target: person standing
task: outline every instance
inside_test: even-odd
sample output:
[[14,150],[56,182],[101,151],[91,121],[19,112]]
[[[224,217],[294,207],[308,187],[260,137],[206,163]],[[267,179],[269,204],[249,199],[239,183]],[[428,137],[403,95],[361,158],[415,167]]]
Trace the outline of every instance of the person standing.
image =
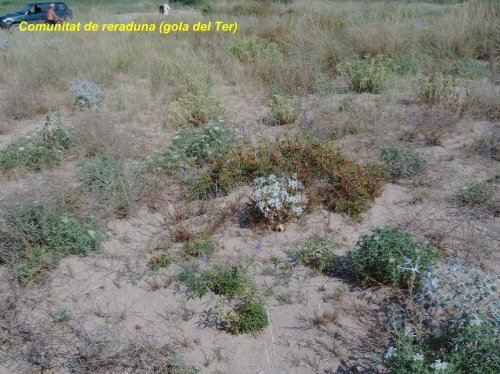
[[165,1],[163,5],[160,6],[160,13],[165,16],[168,16],[169,12],[172,9],[169,6],[168,1]]
[[57,15],[55,11],[55,4],[53,3],[51,3],[47,11],[47,23],[50,24],[54,25],[55,24],[58,22],[62,21]]

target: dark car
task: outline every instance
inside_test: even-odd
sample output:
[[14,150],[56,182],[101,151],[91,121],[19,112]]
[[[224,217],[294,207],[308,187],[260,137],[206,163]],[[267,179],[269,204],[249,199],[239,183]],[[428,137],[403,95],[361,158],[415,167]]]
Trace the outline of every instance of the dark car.
[[64,20],[71,19],[73,14],[70,8],[63,2],[31,2],[22,6],[20,9],[13,13],[0,15],[0,28],[7,29],[16,29],[21,22],[25,21],[29,23],[41,23],[46,22],[47,11],[51,3],[55,3],[55,11],[58,17]]

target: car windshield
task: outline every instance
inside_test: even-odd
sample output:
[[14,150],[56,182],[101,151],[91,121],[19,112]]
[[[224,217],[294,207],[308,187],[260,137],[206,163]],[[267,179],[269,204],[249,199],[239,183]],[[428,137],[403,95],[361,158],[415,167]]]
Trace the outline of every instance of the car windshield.
[[25,13],[29,10],[30,6],[30,4],[26,4],[24,5],[16,11],[19,13]]

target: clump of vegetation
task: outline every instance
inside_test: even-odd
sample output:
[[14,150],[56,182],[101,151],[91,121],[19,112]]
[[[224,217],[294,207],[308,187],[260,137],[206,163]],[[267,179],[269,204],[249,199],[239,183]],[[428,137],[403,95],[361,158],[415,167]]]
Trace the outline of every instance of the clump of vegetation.
[[453,66],[452,72],[453,74],[463,78],[475,79],[483,77],[487,74],[487,70],[485,66],[479,62],[469,60],[469,59],[462,58],[456,61]]
[[375,58],[370,58],[346,60],[337,67],[338,71],[346,80],[352,90],[359,93],[365,92],[378,93],[387,87],[392,78],[391,60],[383,57],[373,57]]
[[82,110],[94,111],[98,111],[104,109],[105,105],[102,99],[102,95],[105,91],[99,86],[91,81],[69,81],[69,87],[75,96],[74,105]]
[[420,286],[420,272],[425,269],[434,266],[439,256],[438,250],[431,246],[427,246],[415,240],[408,232],[381,227],[375,229],[369,234],[362,235],[355,248],[348,255],[349,265],[354,275],[364,284],[374,284],[381,283],[398,287],[407,288],[413,285]]
[[336,261],[336,256],[333,252],[338,248],[335,242],[324,237],[318,236],[313,236],[307,240],[298,242],[290,252],[297,264],[306,266],[330,275],[335,269]]
[[324,74],[320,72],[320,73],[316,75],[316,82],[314,85],[314,90],[318,95],[325,96],[331,95],[337,92],[335,86],[329,78]]
[[228,151],[235,141],[235,133],[230,127],[223,123],[206,124],[198,128],[186,127],[181,129],[174,137],[171,146],[167,148],[164,152],[156,155],[151,158],[151,163],[154,171],[172,175],[181,169],[194,166],[199,166],[221,156]]
[[209,235],[201,234],[199,235],[191,236],[184,245],[182,250],[184,257],[191,258],[205,258],[209,257],[216,252],[218,248],[218,243]]
[[496,130],[485,134],[475,141],[473,145],[473,149],[480,155],[490,160],[500,161],[500,131]]
[[424,104],[430,105],[434,105],[439,103],[443,101],[447,98],[454,92],[456,85],[455,80],[450,76],[445,76],[439,73],[435,73],[434,75],[421,78],[420,81],[420,85],[418,95],[419,101]]
[[426,163],[425,161],[416,150],[404,146],[400,144],[394,144],[384,149],[382,153],[382,161],[383,161],[394,178],[405,177],[420,173],[425,169]]
[[16,168],[25,168],[31,171],[39,171],[46,167],[52,167],[58,165],[61,161],[66,151],[74,145],[74,140],[72,135],[67,128],[62,125],[59,121],[54,119],[52,115],[48,115],[44,128],[36,132],[33,136],[24,136],[14,141],[0,151],[0,172],[6,172]]
[[323,203],[333,211],[347,213],[353,216],[359,215],[378,194],[384,182],[382,175],[373,171],[367,176],[368,170],[349,160],[331,145],[320,141],[309,139],[289,139],[280,141],[264,143],[254,148],[248,145],[244,144],[231,148],[225,155],[214,160],[205,174],[192,182],[194,194],[202,196],[215,193],[227,193],[232,189],[244,183],[250,183],[257,178],[272,175],[296,175],[298,180],[303,184],[312,204]]
[[470,206],[477,206],[486,204],[490,201],[493,196],[493,189],[491,185],[487,182],[472,182],[467,184],[460,189],[459,196],[460,201],[464,204]]
[[280,55],[280,51],[276,43],[271,41],[265,40],[261,40],[254,39],[246,41],[238,41],[231,47],[230,52],[243,63],[255,62],[259,57],[275,57]]
[[402,56],[396,58],[392,60],[391,67],[392,71],[398,74],[403,75],[412,74],[417,73],[419,69],[419,65],[418,61],[414,58],[410,56]]
[[255,332],[264,329],[269,323],[265,307],[261,299],[256,295],[256,288],[254,284],[248,276],[246,270],[240,267],[226,266],[217,266],[199,273],[196,268],[191,267],[184,270],[178,279],[185,284],[192,295],[200,298],[210,292],[223,297],[225,301],[219,302],[217,306],[210,315],[208,323],[215,326],[220,329],[235,334]]
[[225,113],[224,107],[221,101],[211,94],[212,87],[211,83],[195,79],[188,77],[186,84],[180,87],[180,95],[175,102],[172,103],[169,110],[167,121],[171,124],[181,126],[192,124],[191,125],[197,126],[222,119]]
[[153,257],[149,260],[148,264],[151,270],[156,271],[160,270],[161,269],[166,268],[170,265],[172,261],[171,257],[167,254],[163,253]]
[[29,205],[23,204],[18,204],[5,216],[5,221],[0,228],[0,262],[10,263],[15,267],[17,276],[21,284],[25,285],[42,280],[51,269],[63,258],[69,255],[80,255],[84,256],[99,249],[101,243],[106,238],[106,234],[102,227],[91,221],[86,221],[74,214],[60,211],[42,204]]
[[412,113],[409,121],[415,128],[425,139],[430,144],[436,146],[441,145],[443,140],[451,131],[453,127],[457,122],[455,117],[435,107],[424,106],[420,111]]
[[269,102],[269,106],[270,108],[268,116],[269,120],[273,123],[280,125],[284,125],[292,123],[296,120],[299,114],[300,108],[300,99],[296,96],[288,94],[288,95],[276,93],[272,95],[272,97]]
[[437,371],[453,373],[494,373],[500,371],[500,363],[498,356],[500,341],[495,320],[498,303],[496,292],[498,285],[497,278],[472,269],[467,269],[456,263],[440,270],[433,269],[424,274],[423,281],[424,287],[413,299],[407,301],[407,306],[395,319],[396,330],[394,342],[385,353],[382,360],[383,365],[392,372],[408,373],[413,372],[431,373]]
[[296,175],[289,178],[279,177],[272,174],[266,177],[257,178],[254,182],[254,190],[250,199],[249,216],[252,221],[265,224],[275,230],[284,230],[284,225],[292,219],[300,217],[304,212],[307,205],[307,198],[304,193],[304,187],[301,182],[297,180]]
[[103,212],[107,212],[115,214],[121,218],[126,217],[133,211],[140,194],[140,187],[143,181],[143,175],[141,165],[130,164],[126,165],[122,165],[110,155],[105,154],[95,159],[79,165],[79,176],[82,183],[82,187],[85,192],[94,198]]

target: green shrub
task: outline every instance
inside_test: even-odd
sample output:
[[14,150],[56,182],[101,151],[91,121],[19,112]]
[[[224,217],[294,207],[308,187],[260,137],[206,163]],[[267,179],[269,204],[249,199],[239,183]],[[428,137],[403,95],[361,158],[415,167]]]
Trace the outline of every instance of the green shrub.
[[227,193],[232,189],[244,183],[250,183],[257,178],[273,174],[278,175],[297,175],[297,179],[303,184],[309,194],[315,197],[312,202],[324,204],[333,211],[347,213],[353,216],[359,215],[378,194],[384,181],[376,172],[367,177],[365,168],[349,160],[331,145],[313,139],[288,139],[274,142],[265,142],[254,148],[248,145],[244,144],[231,148],[223,157],[216,158],[211,164],[205,174],[191,182],[193,193],[197,196],[203,196],[216,193]]
[[234,334],[240,334],[249,333],[262,330],[268,326],[269,322],[266,310],[263,301],[253,295],[252,297],[247,297],[240,301],[233,311],[226,314],[223,318],[225,329]]
[[207,285],[210,290],[216,294],[232,298],[252,292],[250,281],[244,269],[238,267],[220,266],[221,267],[216,267],[205,273],[205,276],[207,280]]
[[336,93],[336,89],[334,85],[330,79],[324,74],[320,73],[316,75],[316,80],[314,90],[317,94],[324,96],[332,95],[332,94]]
[[72,135],[60,122],[55,120],[49,114],[43,129],[38,131],[34,136],[27,136],[19,138],[0,151],[0,172],[6,172],[16,168],[25,168],[32,171],[39,171],[44,168],[58,165],[61,161],[65,151],[69,149],[74,143]]
[[320,236],[312,236],[310,239],[297,243],[291,251],[291,255],[295,258],[297,263],[328,274],[334,271],[336,259],[334,252],[337,247],[336,244],[332,241]]
[[484,322],[479,325],[467,325],[445,335],[433,336],[427,339],[422,339],[417,337],[405,336],[399,337],[391,348],[385,354],[383,362],[385,367],[393,373],[434,373],[438,371],[445,373],[470,374],[496,373],[500,372],[500,362],[498,355],[500,348],[500,341],[494,325],[490,323]]
[[213,4],[205,0],[200,4],[199,8],[203,16],[208,16],[212,15],[216,13],[216,9]]
[[179,280],[188,287],[188,292],[193,296],[200,298],[211,292],[223,298],[211,312],[209,316],[209,322],[218,328],[234,334],[247,333],[261,330],[268,325],[267,313],[264,305],[261,299],[256,295],[255,286],[248,276],[246,270],[239,267],[223,265],[213,267],[200,273],[196,267],[188,267],[179,275]]
[[166,149],[163,153],[156,155],[151,158],[151,164],[154,171],[171,175],[176,173],[180,169],[195,166],[199,166],[223,155],[235,142],[235,135],[233,130],[225,124],[221,123],[213,123],[204,125],[199,128],[186,127],[180,130],[174,137],[171,146]]
[[12,263],[16,267],[18,278],[22,284],[26,284],[42,280],[47,271],[51,270],[61,259],[69,255],[87,255],[91,252],[99,249],[102,242],[107,237],[103,228],[91,221],[86,222],[74,214],[58,212],[54,207],[50,208],[41,204],[32,205],[18,204],[5,216],[5,223],[0,229],[0,262]]
[[218,243],[209,235],[200,235],[190,237],[185,244],[182,250],[184,256],[188,258],[193,257],[200,258],[204,258],[209,257],[216,252],[218,247]]
[[440,255],[436,248],[419,243],[407,232],[380,227],[375,229],[369,234],[362,235],[355,248],[347,255],[350,267],[355,276],[364,284],[375,284],[380,283],[405,288],[414,284],[418,286],[419,282],[419,271],[433,266]]
[[422,172],[425,168],[425,161],[416,150],[404,146],[399,144],[394,144],[384,149],[382,153],[382,161],[383,161],[394,178],[403,177],[407,177]]
[[418,95],[419,101],[424,104],[433,105],[441,102],[451,95],[454,91],[456,86],[455,82],[453,78],[449,76],[445,76],[439,73],[437,73],[432,76],[428,76],[420,79],[420,85]]
[[455,62],[453,66],[452,73],[457,76],[464,78],[475,79],[483,77],[487,74],[487,68],[482,64],[480,62],[472,61],[468,59],[460,59]]
[[170,265],[172,261],[171,257],[167,254],[164,253],[153,257],[153,259],[152,257],[148,263],[148,264],[151,270],[156,271],[157,271],[163,268],[167,268]]
[[464,204],[471,206],[475,206],[479,205],[486,204],[490,201],[493,196],[493,189],[491,185],[487,182],[472,182],[467,184],[460,189],[459,195],[460,201]]
[[247,41],[238,41],[230,48],[230,52],[243,63],[255,62],[259,57],[276,57],[280,55],[280,51],[276,43],[266,40],[251,39]]
[[221,119],[224,116],[225,112],[222,102],[211,94],[212,87],[210,83],[188,77],[186,84],[180,88],[180,95],[176,101],[171,104],[168,115],[167,122],[171,124],[181,126],[190,124],[196,126]]
[[100,208],[104,212],[110,212],[122,218],[127,216],[132,212],[139,197],[142,183],[144,182],[141,166],[132,164],[122,165],[109,154],[105,154],[95,159],[79,165],[79,175],[83,190],[88,194],[95,198]]
[[371,58],[347,60],[339,65],[338,68],[339,73],[344,77],[352,90],[359,93],[365,92],[378,93],[380,92],[388,86],[392,78],[392,70],[391,68],[392,60],[380,57],[375,58]]
[[270,108],[269,112],[268,117],[272,122],[278,125],[284,125],[292,123],[296,120],[299,114],[300,108],[300,99],[293,95],[277,94],[273,94],[269,102],[269,106]]

